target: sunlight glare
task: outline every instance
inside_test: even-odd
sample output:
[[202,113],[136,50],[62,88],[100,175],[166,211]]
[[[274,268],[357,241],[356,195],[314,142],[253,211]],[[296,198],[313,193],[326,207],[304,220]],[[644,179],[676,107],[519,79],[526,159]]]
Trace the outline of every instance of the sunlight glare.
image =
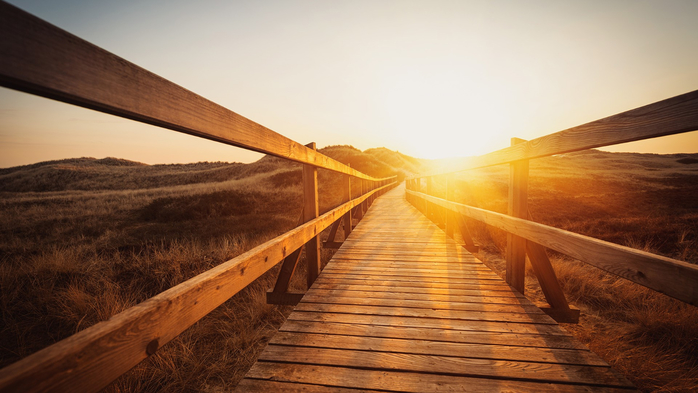
[[450,72],[426,75],[417,67],[406,66],[386,78],[381,94],[386,116],[391,129],[395,130],[395,139],[403,142],[405,153],[418,157],[434,159],[478,155],[504,147],[508,140],[506,136],[513,126],[503,114],[508,112],[506,101],[500,98],[504,96],[500,84],[487,76],[480,74],[476,77],[469,77],[470,73]]

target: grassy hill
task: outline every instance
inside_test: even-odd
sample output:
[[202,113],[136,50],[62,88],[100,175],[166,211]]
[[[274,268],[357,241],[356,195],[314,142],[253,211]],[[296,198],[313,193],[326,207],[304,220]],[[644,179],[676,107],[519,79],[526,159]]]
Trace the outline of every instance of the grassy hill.
[[[530,161],[529,194],[529,210],[534,221],[604,240],[693,263],[698,263],[698,154],[677,154],[667,155],[605,152],[596,150],[589,150]],[[555,252],[549,252],[559,280],[568,299],[582,310],[581,324],[564,327],[646,392],[685,392],[698,390],[698,309]],[[456,199],[467,204],[506,213],[509,169],[505,165],[459,173],[456,177]],[[478,257],[504,277],[506,233],[475,222],[469,221],[482,247]],[[545,302],[534,273],[527,264],[526,295],[535,301]],[[444,193],[444,183],[437,183],[437,192]]]
[[[84,158],[46,162],[0,170],[0,303],[3,311],[0,327],[0,366],[4,366],[132,306],[284,232],[295,226],[301,213],[301,164],[267,156],[251,164],[212,162],[171,165],[150,165],[113,158]],[[529,203],[535,221],[696,263],[698,255],[698,155],[665,155],[610,153],[593,150],[531,161]],[[567,328],[646,391],[687,391],[698,385],[697,311],[693,308],[553,253],[552,258],[568,298],[583,310],[582,323]],[[111,392],[202,391],[232,390],[291,309],[265,304],[265,293],[277,276],[273,269],[106,389]],[[374,177],[406,176],[438,166],[440,162],[416,159],[384,148],[361,151],[350,146],[329,146],[319,151]],[[507,211],[508,169],[507,165],[459,173],[456,178],[457,200],[500,212]],[[503,233],[472,223],[482,245],[481,258],[501,273],[505,237]],[[344,176],[320,169],[319,178],[321,211],[340,205]],[[531,296],[542,298],[534,276],[530,271],[526,289]],[[300,266],[291,289],[305,290],[304,265]],[[323,260],[329,260],[333,251],[323,250]],[[436,192],[443,191],[443,183],[436,182]]]
[[[115,158],[81,158],[42,162],[34,164],[9,168],[0,168],[0,192],[40,192],[82,190],[86,191],[147,189],[207,183],[216,183],[245,178],[259,174],[267,174],[274,175],[300,168],[300,164],[270,156],[266,156],[256,162],[248,164],[220,162],[203,162],[188,164],[152,165]],[[351,146],[329,146],[319,150],[324,154],[374,177],[401,176],[418,173],[428,161],[413,158],[384,148],[370,149],[363,152]]]
[[[45,162],[0,170],[0,302],[3,311],[0,327],[0,366],[4,366],[151,297],[296,226],[302,207],[301,164],[266,156],[250,164],[215,162],[167,165],[150,165],[114,158],[82,158]],[[116,392],[147,391],[205,391],[213,384],[230,391],[254,360],[257,352],[279,326],[290,308],[266,305],[265,292],[276,278],[276,270],[264,276],[107,389]],[[330,146],[319,151],[374,177],[412,174],[427,163],[386,149],[374,149],[363,152],[350,146]],[[319,170],[320,210],[325,211],[341,203],[345,177],[325,170]],[[304,268],[301,264],[291,288],[305,289]],[[324,261],[329,259],[332,251],[323,251]]]

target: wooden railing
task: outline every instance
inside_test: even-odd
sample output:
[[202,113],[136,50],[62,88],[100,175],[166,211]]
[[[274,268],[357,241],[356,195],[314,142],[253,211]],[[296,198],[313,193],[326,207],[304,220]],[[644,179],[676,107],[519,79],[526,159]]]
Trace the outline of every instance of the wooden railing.
[[[319,234],[334,224],[327,245],[337,247],[334,236],[341,221],[346,235],[352,230],[352,213],[360,218],[374,199],[398,183],[396,177],[374,178],[317,152],[314,144],[305,146],[258,124],[4,2],[0,2],[0,85],[7,87],[243,148],[303,163],[303,180],[304,200],[302,224],[290,231],[127,310],[0,370],[0,392],[93,392],[99,390],[143,360],[283,260],[283,265],[275,286],[268,299],[272,302],[291,303],[298,300],[299,294],[287,294],[288,283],[298,263],[301,247],[305,247],[308,264],[308,287],[320,272]],[[317,167],[346,175],[344,186],[345,203],[319,216]],[[359,197],[352,199],[352,186],[361,191]]]
[[[550,307],[543,309],[559,321],[576,321],[580,312],[569,307],[544,248],[549,248],[690,304],[698,306],[698,266],[681,261],[618,245],[530,221],[527,204],[528,188],[528,161],[535,158],[698,130],[698,91],[694,91],[596,121],[529,141],[513,138],[511,147],[473,158],[460,167],[448,171],[417,176],[406,180],[408,200],[420,208],[430,218],[444,222],[447,233],[452,236],[454,227],[458,222],[467,248],[475,247],[463,217],[469,217],[507,232],[506,269],[506,281],[523,294],[524,290],[525,258],[527,254]],[[510,164],[508,214],[502,214],[455,202],[453,196],[453,173],[466,170],[486,167],[501,164]],[[432,189],[433,180],[440,175],[446,177],[447,195],[446,199],[434,197]],[[426,178],[426,189],[420,184]]]

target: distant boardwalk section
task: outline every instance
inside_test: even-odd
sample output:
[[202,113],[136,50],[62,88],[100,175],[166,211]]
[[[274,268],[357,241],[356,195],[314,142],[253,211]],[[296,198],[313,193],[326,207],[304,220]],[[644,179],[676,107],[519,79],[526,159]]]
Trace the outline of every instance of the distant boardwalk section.
[[549,317],[453,240],[405,200],[404,187],[398,187],[375,201],[368,213],[338,251],[237,388],[241,392],[292,391],[370,391],[425,392],[453,391],[580,392],[602,391],[627,392],[634,388],[628,381],[564,331]]

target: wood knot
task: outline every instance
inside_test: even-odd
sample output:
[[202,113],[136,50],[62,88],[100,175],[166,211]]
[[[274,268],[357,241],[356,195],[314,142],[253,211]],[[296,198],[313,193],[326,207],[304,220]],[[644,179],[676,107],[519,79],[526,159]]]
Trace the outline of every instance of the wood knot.
[[157,350],[159,347],[159,343],[157,338],[149,342],[146,348],[146,354],[149,356],[153,355]]

